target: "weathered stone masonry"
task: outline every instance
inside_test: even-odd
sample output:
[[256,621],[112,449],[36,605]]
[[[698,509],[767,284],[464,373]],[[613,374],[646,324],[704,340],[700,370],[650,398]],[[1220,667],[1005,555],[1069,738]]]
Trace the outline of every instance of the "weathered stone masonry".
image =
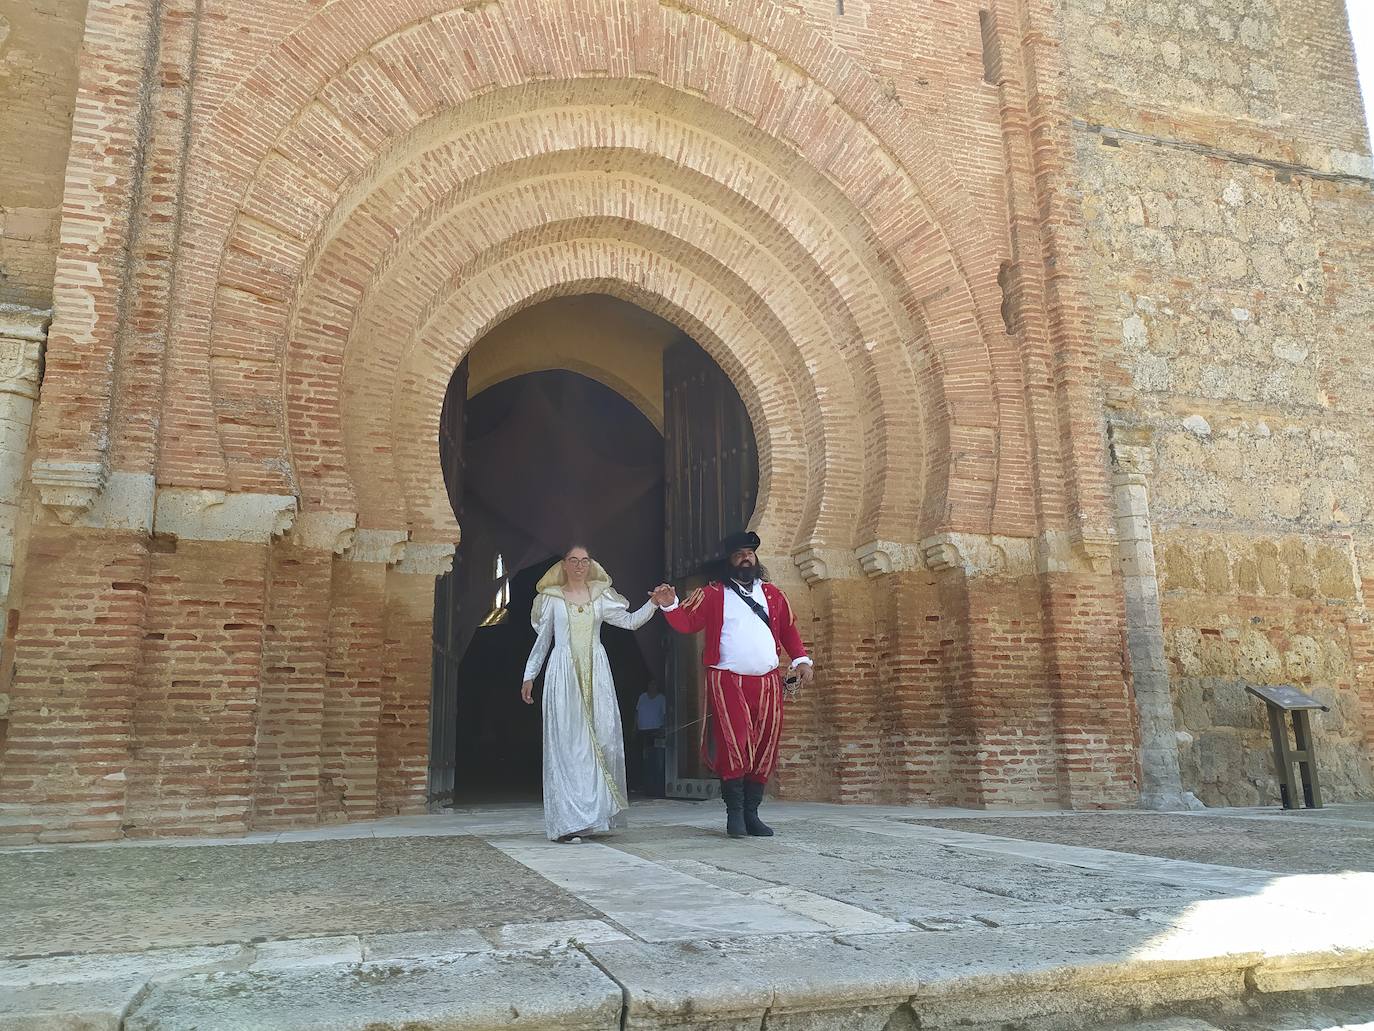
[[[749,409],[761,453],[758,527],[806,621],[823,680],[792,713],[780,791],[839,800],[1100,806],[1260,800],[1271,793],[1257,721],[1237,693],[1243,680],[1296,680],[1338,703],[1320,722],[1334,798],[1370,793],[1374,705],[1367,609],[1369,436],[1370,174],[1339,2],[1165,4],[1070,0],[775,2],[616,0],[225,2],[90,0],[84,12],[54,5],[52,38],[82,37],[64,65],[17,88],[44,91],[42,133],[69,138],[60,234],[26,238],[0,297],[51,323],[31,441],[18,429],[28,409],[6,401],[0,470],[29,472],[2,500],[13,573],[0,692],[0,839],[50,840],[214,833],[415,811],[425,806],[432,586],[459,541],[434,438],[454,366],[503,319],[554,297],[610,294],[667,319],[697,340],[732,378]],[[0,122],[9,149],[33,126]]]

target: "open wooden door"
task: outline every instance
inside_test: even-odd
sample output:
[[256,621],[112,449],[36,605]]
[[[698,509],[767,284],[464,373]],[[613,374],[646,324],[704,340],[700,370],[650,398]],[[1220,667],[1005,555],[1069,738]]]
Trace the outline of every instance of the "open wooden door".
[[[718,556],[719,542],[726,534],[746,527],[756,505],[758,485],[757,447],[747,410],[730,380],[708,354],[690,339],[672,345],[664,354],[665,530],[665,551],[670,577],[680,592],[702,582],[701,567]],[[701,634],[689,637],[668,631],[672,639],[665,651],[665,681],[669,715],[665,759],[667,796],[700,799],[716,792],[716,782],[701,763],[699,745],[704,709],[704,679]]]
[[[433,655],[430,730],[429,802],[433,804],[451,800],[455,791],[458,682],[458,670],[466,644],[460,601],[466,588],[464,549],[459,548],[455,554],[452,571],[436,580],[433,628]],[[458,522],[462,526],[463,463],[468,383],[468,366],[465,358],[456,371],[447,393],[441,419],[439,442],[440,459],[451,504]]]

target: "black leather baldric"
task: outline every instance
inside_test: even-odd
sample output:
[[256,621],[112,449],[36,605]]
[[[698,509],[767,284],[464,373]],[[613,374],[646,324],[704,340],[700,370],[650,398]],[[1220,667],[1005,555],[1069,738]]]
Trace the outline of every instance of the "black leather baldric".
[[734,580],[728,580],[726,583],[750,608],[771,630],[771,619],[766,609],[760,605]]

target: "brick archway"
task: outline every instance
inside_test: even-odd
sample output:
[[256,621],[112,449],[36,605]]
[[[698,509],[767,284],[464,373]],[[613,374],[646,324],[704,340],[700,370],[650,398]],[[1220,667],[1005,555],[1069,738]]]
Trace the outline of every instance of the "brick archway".
[[[827,42],[797,34],[798,25],[768,6],[746,16],[711,2],[682,8],[594,3],[512,30],[504,6],[363,14],[351,4],[332,5],[283,39],[211,115],[196,155],[215,178],[196,212],[180,283],[189,315],[177,334],[184,355],[209,354],[205,399],[216,413],[213,425],[187,426],[218,454],[225,481],[252,490],[310,494],[310,471],[297,467],[310,437],[268,417],[259,386],[224,372],[246,358],[285,370],[285,339],[315,353],[321,336],[344,335],[346,349],[357,346],[356,294],[328,293],[322,318],[310,306],[319,280],[373,279],[368,245],[405,252],[406,214],[387,188],[410,183],[428,203],[481,186],[481,176],[520,175],[513,163],[565,152],[616,165],[615,153],[666,148],[718,198],[698,210],[726,223],[726,200],[754,206],[756,224],[746,226],[785,267],[811,259],[839,296],[824,345],[794,352],[836,411],[857,396],[866,425],[829,429],[828,452],[815,466],[841,472],[828,496],[819,480],[794,546],[849,549],[870,539],[910,541],[944,526],[986,527],[993,518],[993,485],[1005,460],[996,445],[1001,402],[989,350],[1003,345],[977,289],[986,261],[959,252],[962,237],[985,239],[955,177],[941,159],[914,149],[926,132],[883,100],[875,85]],[[692,21],[687,36],[718,45],[719,75],[695,77],[654,45],[676,17]],[[499,160],[440,185],[437,146],[457,140],[462,149],[490,144]],[[866,467],[829,461],[845,436],[865,453]],[[624,68],[611,67],[592,41],[613,38]],[[848,394],[822,382],[837,355]],[[419,54],[446,67],[452,76],[418,75]],[[292,92],[264,99],[259,84],[289,79]],[[548,69],[530,65],[542,44],[559,59]],[[926,457],[921,469],[885,460],[892,454]],[[958,390],[950,396],[941,370],[958,368]],[[842,512],[840,500],[858,496],[860,513]],[[959,440],[960,462],[949,462],[950,440]],[[387,221],[376,201],[393,204]],[[463,63],[480,54],[476,73]]]
[[[568,4],[336,1],[255,24],[251,57],[230,24],[204,29],[206,88],[186,91],[186,154],[169,157],[175,111],[149,104],[160,141],[121,194],[78,147],[36,447],[49,477],[44,502],[92,536],[84,553],[44,525],[39,550],[57,571],[39,613],[65,611],[56,587],[103,598],[91,618],[119,641],[115,666],[77,631],[57,649],[36,630],[15,645],[27,677],[8,745],[9,797],[101,812],[101,828],[280,823],[412,809],[422,801],[432,585],[458,538],[433,446],[444,384],[473,341],[506,317],[545,298],[596,290],[638,304],[687,330],[729,374],[749,408],[764,467],[759,521],[816,637],[831,691],[798,708],[790,781],[815,798],[1116,799],[1131,793],[1132,727],[1119,658],[1100,644],[1118,625],[1119,591],[1074,506],[1101,517],[1094,462],[1062,454],[1067,436],[1088,440],[1098,412],[1071,402],[1088,359],[1007,333],[997,275],[1012,248],[1006,227],[985,222],[1003,182],[962,182],[953,143],[898,105],[860,65],[771,0],[582,0]],[[191,669],[229,728],[214,742],[175,697],[183,669]],[[129,197],[147,231],[134,251],[92,226]],[[43,750],[53,734],[98,735],[108,723],[110,745],[64,765]],[[109,75],[148,76],[147,54],[120,36]],[[232,599],[235,619],[194,603],[217,592]],[[179,762],[197,762],[193,812]],[[98,77],[81,94],[100,109]]]

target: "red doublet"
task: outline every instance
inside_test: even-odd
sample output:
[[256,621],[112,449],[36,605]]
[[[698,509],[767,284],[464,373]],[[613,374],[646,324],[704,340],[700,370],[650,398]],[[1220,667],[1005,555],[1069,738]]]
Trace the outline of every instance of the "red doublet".
[[[743,779],[765,783],[776,766],[782,726],[782,676],[777,670],[757,677],[714,668],[720,663],[720,644],[724,613],[724,587],[717,582],[706,586],[700,603],[690,611],[682,607],[663,613],[670,625],[680,633],[705,632],[706,695],[710,728],[709,743],[704,725],[702,737],[704,763],[723,780]],[[780,590],[766,582],[763,586],[775,643],[793,659],[807,656],[789,604]]]

